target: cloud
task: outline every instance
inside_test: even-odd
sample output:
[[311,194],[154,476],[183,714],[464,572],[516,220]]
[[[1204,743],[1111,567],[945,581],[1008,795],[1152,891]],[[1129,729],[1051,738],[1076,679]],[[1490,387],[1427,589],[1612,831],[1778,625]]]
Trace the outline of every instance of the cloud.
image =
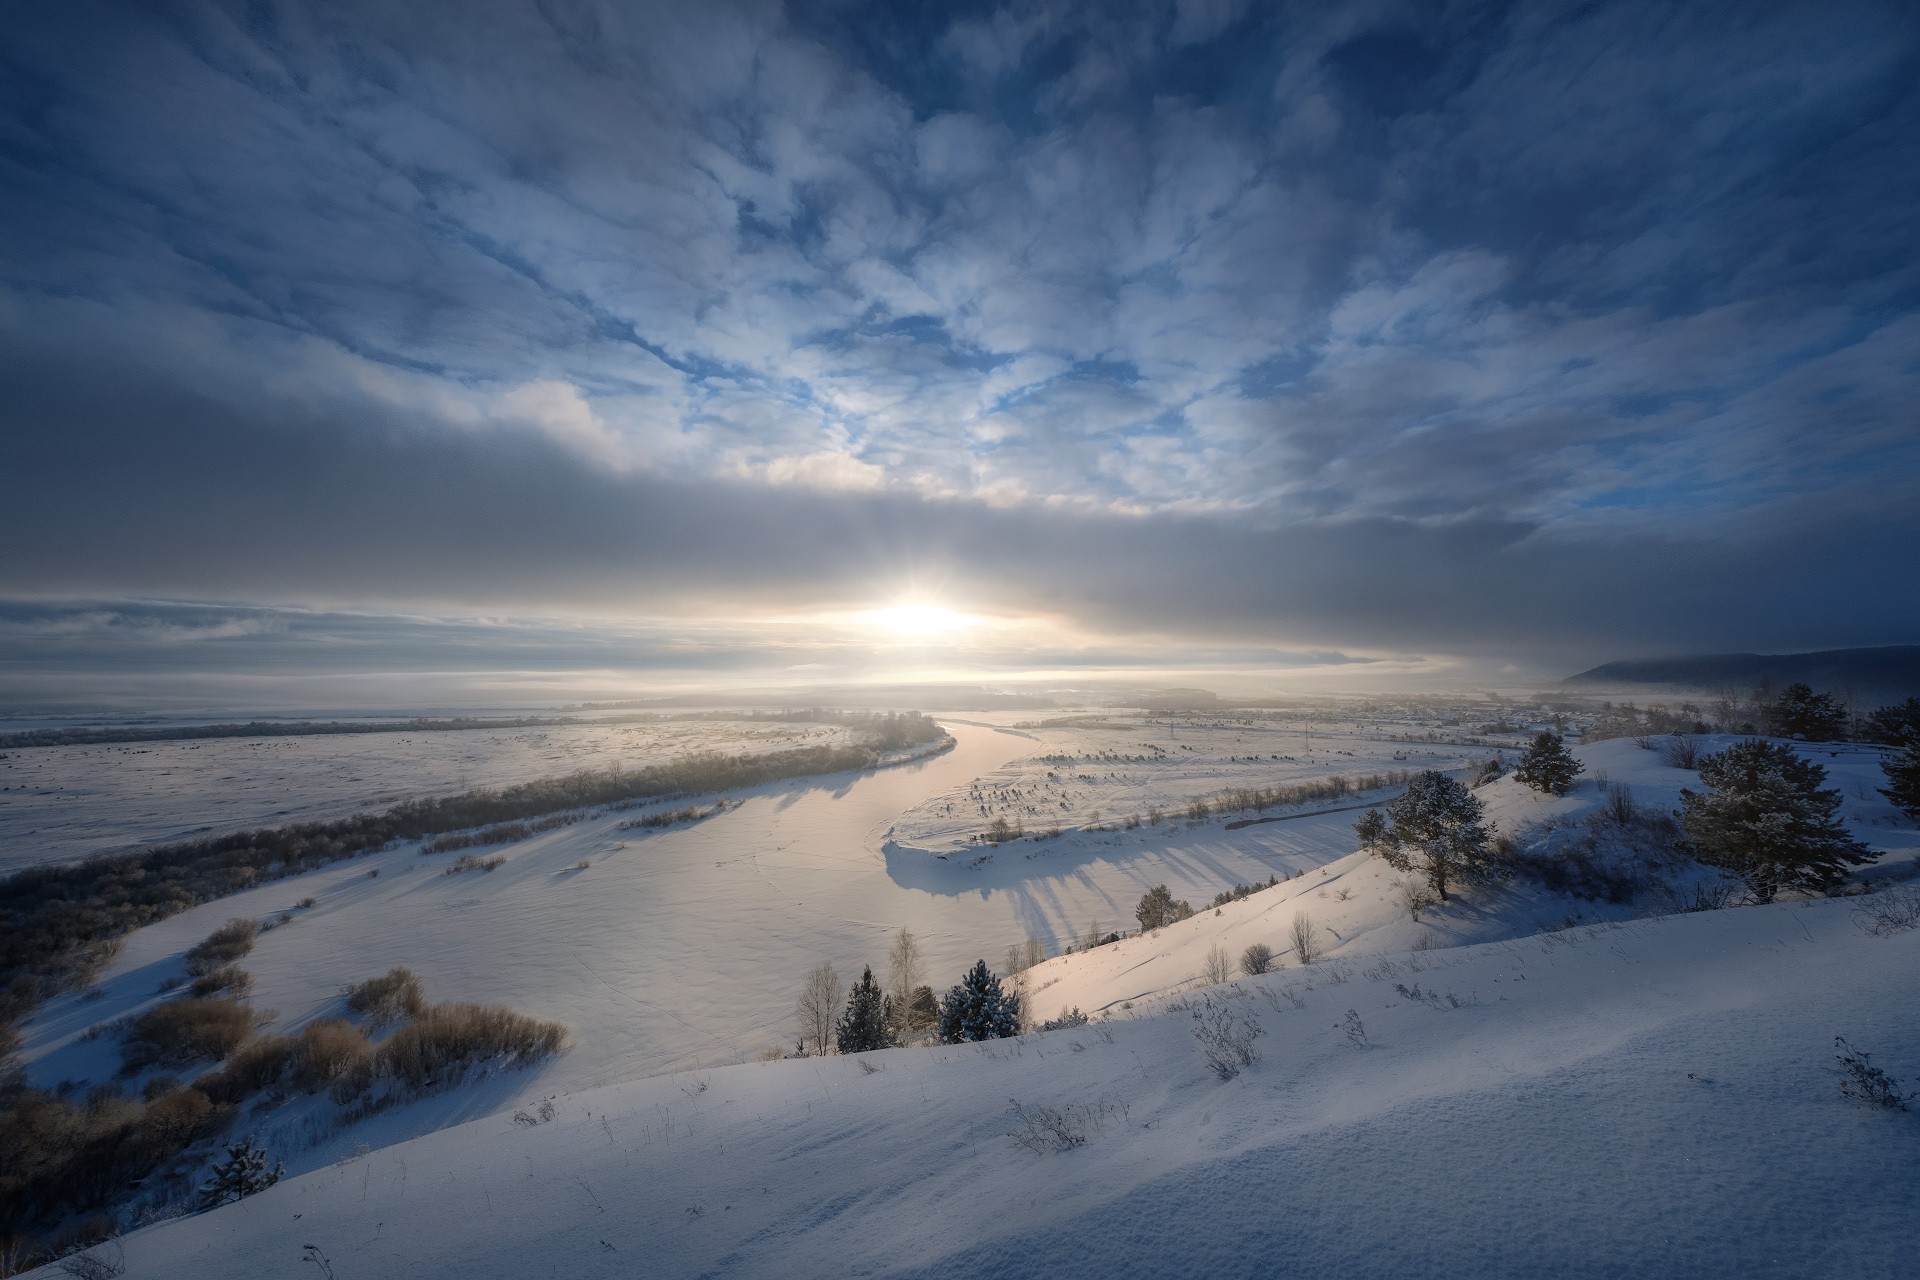
[[1920,271],[1908,250],[1920,172],[1903,160],[1920,118],[1910,70],[1920,35],[1888,9],[1750,8],[1730,18],[1648,5],[995,5],[957,17],[881,4],[596,7],[483,0],[453,16],[364,4],[159,8],[83,0],[17,22],[0,100],[8,178],[0,195],[3,530],[20,552],[0,565],[0,589],[39,597],[132,595],[581,611],[864,600],[912,573],[939,573],[978,596],[1131,636],[1607,658],[1647,648],[1912,639],[1913,568],[1894,552],[1917,507]]

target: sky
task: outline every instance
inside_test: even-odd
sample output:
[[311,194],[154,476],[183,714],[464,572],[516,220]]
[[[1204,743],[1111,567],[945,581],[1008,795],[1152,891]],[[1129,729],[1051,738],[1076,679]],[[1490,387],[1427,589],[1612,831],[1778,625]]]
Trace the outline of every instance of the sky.
[[168,687],[273,699],[371,696],[372,681],[440,696],[555,681],[597,691],[923,676],[1031,683],[1124,675],[1259,683],[1550,678],[1623,656],[1916,642],[1920,627],[1920,10],[1909,4],[1419,3],[666,4],[475,0],[459,5],[71,1],[12,15],[0,71],[0,702],[132,698]]

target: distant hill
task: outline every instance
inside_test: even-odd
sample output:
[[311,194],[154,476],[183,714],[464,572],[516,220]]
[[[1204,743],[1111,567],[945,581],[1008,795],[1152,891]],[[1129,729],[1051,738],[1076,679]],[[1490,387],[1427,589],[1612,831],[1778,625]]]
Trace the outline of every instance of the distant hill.
[[1920,644],[1783,654],[1718,654],[1607,663],[1567,678],[1563,684],[1605,686],[1661,686],[1711,691],[1728,688],[1748,688],[1766,677],[1778,684],[1805,682],[1818,690],[1849,689],[1862,700],[1895,700],[1920,693]]

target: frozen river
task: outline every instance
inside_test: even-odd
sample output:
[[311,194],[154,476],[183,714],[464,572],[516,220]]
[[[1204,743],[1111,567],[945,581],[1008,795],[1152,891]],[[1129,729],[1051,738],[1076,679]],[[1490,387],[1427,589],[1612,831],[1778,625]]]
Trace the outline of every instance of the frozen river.
[[502,848],[509,861],[494,873],[442,874],[451,858],[400,850],[342,864],[206,905],[135,934],[107,978],[108,998],[89,1004],[59,1001],[35,1027],[30,1050],[48,1051],[33,1072],[42,1081],[89,1074],[104,1043],[58,1045],[70,1034],[150,999],[159,981],[177,971],[179,953],[230,915],[265,917],[313,895],[318,905],[264,935],[246,966],[255,976],[254,1004],[280,1011],[280,1030],[338,1011],[340,986],[403,964],[424,976],[430,998],[499,1002],[571,1026],[575,1046],[549,1067],[525,1078],[523,1092],[549,1092],[747,1057],[794,1040],[794,1003],[803,973],[827,959],[850,981],[870,962],[882,978],[888,934],[905,925],[919,937],[927,959],[926,981],[942,990],[981,956],[998,971],[1005,947],[1032,934],[1055,953],[1096,919],[1110,929],[1128,922],[1144,889],[1163,882],[1200,906],[1222,886],[1315,867],[1352,850],[1351,812],[1223,831],[1219,822],[1003,846],[984,867],[887,847],[887,834],[906,812],[1034,751],[1031,738],[954,722],[955,749],[912,765],[760,788],[736,808],[697,825],[646,835],[618,830],[619,816],[599,818]]

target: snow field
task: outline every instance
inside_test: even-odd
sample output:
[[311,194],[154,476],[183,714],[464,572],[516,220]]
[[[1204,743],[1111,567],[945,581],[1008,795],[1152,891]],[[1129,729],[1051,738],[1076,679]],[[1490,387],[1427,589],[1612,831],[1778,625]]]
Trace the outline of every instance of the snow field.
[[[299,1274],[303,1245],[317,1245],[340,1278],[511,1276],[1097,1275],[1606,1277],[1890,1277],[1907,1274],[1920,1232],[1911,1197],[1920,1173],[1920,1117],[1844,1103],[1830,1074],[1833,1035],[1843,1032],[1900,1076],[1920,1075],[1920,1025],[1913,1018],[1920,931],[1869,938],[1842,900],[1617,923],[1385,962],[1377,977],[1284,972],[1210,991],[1260,1023],[1261,1061],[1224,1084],[1205,1069],[1192,1010],[1177,1002],[1098,1026],[979,1045],[738,1066],[624,1083],[554,1098],[554,1120],[524,1126],[501,1114],[310,1170],[238,1205],[137,1231],[123,1241],[131,1275],[223,1277]],[[1010,1102],[1097,1112],[1082,1147],[1043,1156],[1010,1141]],[[1395,984],[1455,995],[1441,1009],[1401,995]],[[1349,1009],[1365,1024],[1360,1048],[1343,1031]]]

